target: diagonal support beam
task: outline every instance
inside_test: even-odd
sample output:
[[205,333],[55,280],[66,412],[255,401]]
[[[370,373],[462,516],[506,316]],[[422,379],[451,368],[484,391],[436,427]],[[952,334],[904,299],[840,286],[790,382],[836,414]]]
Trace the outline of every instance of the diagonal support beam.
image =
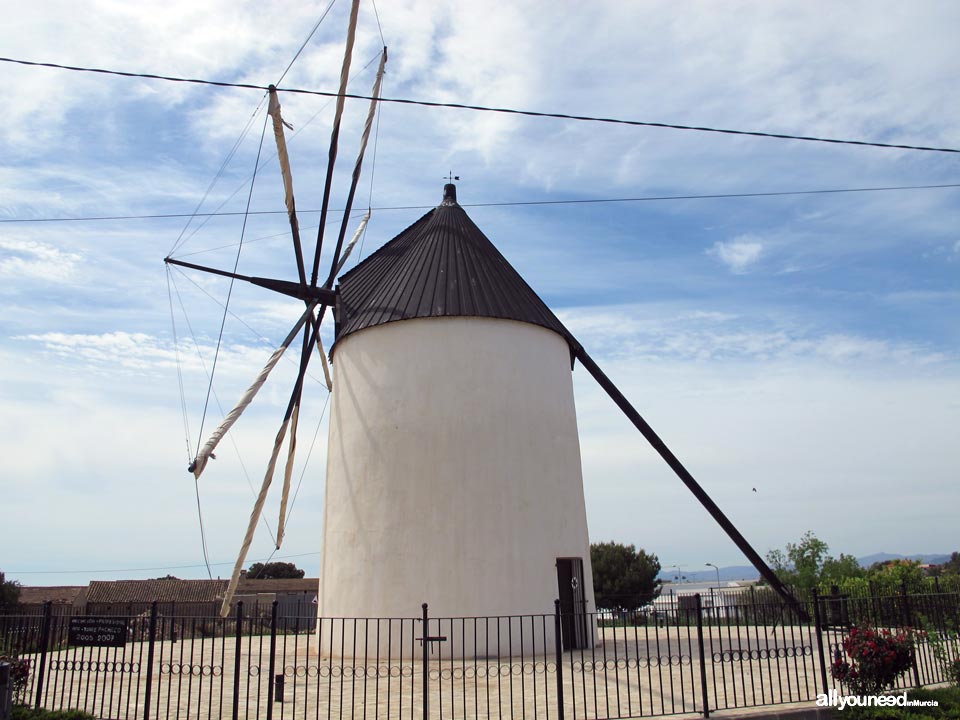
[[573,337],[569,336],[569,340],[574,348],[574,355],[670,467],[750,561],[760,574],[797,614],[802,621],[809,621],[809,615],[771,569],[737,529],[652,428]]
[[167,264],[240,280],[292,297],[302,300],[306,303],[314,302],[324,306],[335,305],[337,297],[336,292],[327,288],[311,287],[289,281],[251,276],[247,276],[231,272],[174,259],[169,257],[163,260]]

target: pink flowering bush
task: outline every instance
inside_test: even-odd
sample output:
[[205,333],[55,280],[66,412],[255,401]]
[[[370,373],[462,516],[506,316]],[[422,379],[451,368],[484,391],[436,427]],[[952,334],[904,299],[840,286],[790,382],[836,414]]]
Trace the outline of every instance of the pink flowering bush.
[[846,659],[838,648],[831,669],[832,677],[844,683],[853,694],[860,695],[877,694],[883,690],[892,687],[901,676],[913,667],[913,646],[915,632],[909,628],[895,634],[888,630],[879,630],[866,626],[861,627],[853,626],[842,643]]

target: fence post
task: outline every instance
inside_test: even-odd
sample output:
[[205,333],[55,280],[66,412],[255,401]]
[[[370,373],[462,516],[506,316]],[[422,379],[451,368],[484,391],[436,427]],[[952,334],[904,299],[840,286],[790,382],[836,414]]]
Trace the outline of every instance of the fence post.
[[421,634],[422,650],[422,670],[423,720],[428,720],[429,716],[429,631],[428,603],[422,603],[422,630]]
[[564,720],[564,702],[563,687],[562,664],[562,655],[563,651],[562,642],[562,634],[560,600],[556,598],[555,603],[555,651],[556,673],[557,702],[558,720]]
[[700,665],[700,673],[702,697],[702,710],[704,718],[709,718],[709,713],[708,690],[705,657],[705,651],[703,633],[703,615],[702,598],[700,593],[695,593],[695,603],[697,618],[697,629],[698,649]]
[[243,601],[238,601],[236,607],[235,647],[234,662],[234,680],[232,700],[232,720],[239,720],[240,673],[241,669],[241,658],[243,615]]
[[39,709],[41,705],[41,699],[45,676],[51,623],[52,619],[52,601],[47,601],[44,605],[43,621],[41,635],[41,652],[40,656],[35,699],[35,709]]
[[[901,584],[902,611],[905,628],[911,628],[912,624],[912,614],[910,608],[906,582],[904,579]],[[921,684],[917,659],[917,654],[915,645],[911,642],[911,650],[913,661],[913,672],[915,683],[915,687],[921,687]]]
[[274,691],[275,658],[276,644],[277,618],[278,601],[274,600],[272,604],[271,613],[270,655],[268,677],[267,720],[272,720],[273,709]]
[[155,646],[158,611],[158,605],[156,600],[151,604],[151,610],[148,634],[148,655],[146,673],[146,683],[143,720],[149,720],[150,716],[150,705],[152,700],[153,672],[155,653]]
[[9,662],[4,661],[0,663],[0,720],[9,720],[12,714],[12,702],[13,686],[11,678],[11,666]]
[[826,664],[824,650],[822,633],[823,629],[818,589],[813,587],[812,592],[812,598],[814,606],[814,614],[815,630],[819,660],[822,691],[827,695],[829,691],[827,680]]

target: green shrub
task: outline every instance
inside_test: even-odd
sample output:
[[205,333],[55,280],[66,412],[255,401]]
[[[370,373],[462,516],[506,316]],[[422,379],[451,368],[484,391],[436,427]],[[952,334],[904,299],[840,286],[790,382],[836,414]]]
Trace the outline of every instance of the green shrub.
[[917,689],[908,691],[908,699],[926,701],[935,700],[939,706],[895,707],[848,707],[843,710],[835,709],[831,713],[836,720],[922,720],[926,718],[960,719],[960,688],[940,688],[938,689]]
[[53,711],[42,709],[35,709],[20,705],[22,706],[15,706],[11,716],[11,720],[96,720],[95,716],[79,710],[73,710]]

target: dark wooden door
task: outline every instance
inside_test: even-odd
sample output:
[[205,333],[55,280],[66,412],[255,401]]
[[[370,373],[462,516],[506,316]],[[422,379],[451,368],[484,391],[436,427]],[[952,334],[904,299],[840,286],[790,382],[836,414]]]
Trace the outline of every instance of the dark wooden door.
[[582,558],[558,558],[556,561],[561,618],[561,629],[562,647],[564,651],[586,647],[586,623]]

